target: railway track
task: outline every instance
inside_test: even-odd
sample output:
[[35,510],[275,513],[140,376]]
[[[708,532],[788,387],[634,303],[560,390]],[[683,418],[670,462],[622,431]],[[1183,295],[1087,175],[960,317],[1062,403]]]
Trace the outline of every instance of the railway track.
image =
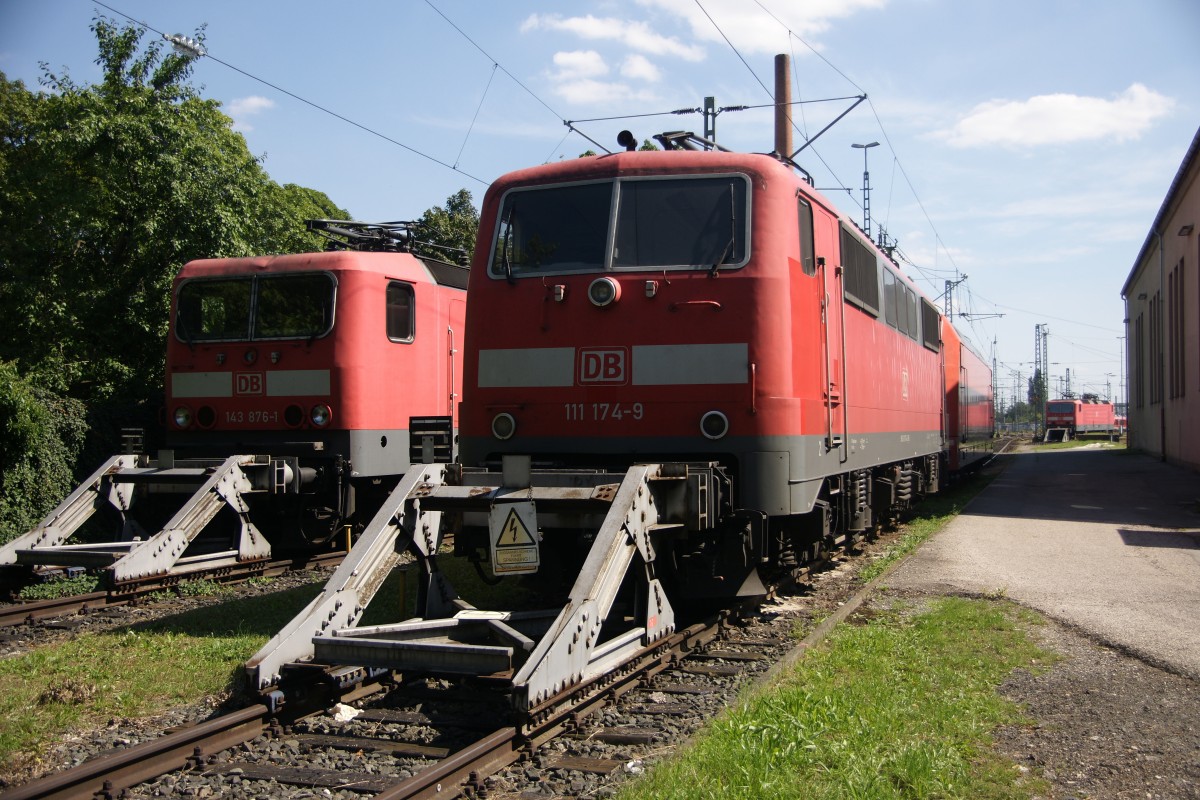
[[491,797],[539,784],[558,785],[565,792],[611,781],[636,769],[649,752],[686,737],[680,731],[684,717],[700,725],[728,703],[749,675],[764,674],[796,644],[791,636],[795,620],[768,607],[721,614],[692,625],[638,652],[635,657],[590,684],[573,686],[526,713],[516,714],[502,689],[473,682],[449,683],[352,668],[302,669],[305,690],[288,694],[306,701],[275,708],[263,702],[85,762],[82,766],[11,789],[5,798],[148,798],[166,795],[263,796],[284,787],[351,791],[376,798]]
[[[179,575],[124,584],[118,589],[81,594],[46,600],[21,602],[0,605],[0,629],[23,624],[29,624],[74,614],[84,614],[106,608],[133,603],[155,592],[172,590],[184,580]],[[252,563],[233,568],[225,567],[221,571],[184,576],[190,580],[210,580],[220,583],[236,583],[256,577],[273,577],[292,571],[335,567],[345,556],[344,552],[338,551],[301,558]]]
[[[301,667],[287,674],[287,703],[261,703],[92,760],[76,769],[38,779],[9,791],[7,798],[60,798],[194,796],[260,796],[277,794],[285,787],[352,791],[358,795],[388,798],[511,797],[536,786],[561,795],[586,794],[640,770],[644,762],[687,738],[733,700],[747,677],[777,672],[795,651],[794,630],[802,621],[826,617],[825,630],[854,610],[853,569],[825,567],[806,576],[816,588],[809,596],[783,598],[791,604],[747,609],[691,625],[640,650],[632,658],[586,685],[574,685],[523,712],[515,713],[496,682],[478,678],[452,682],[428,680],[377,669]],[[879,539],[855,544],[853,553],[836,555],[832,567],[843,561],[861,562],[885,547],[894,534],[884,533]]]

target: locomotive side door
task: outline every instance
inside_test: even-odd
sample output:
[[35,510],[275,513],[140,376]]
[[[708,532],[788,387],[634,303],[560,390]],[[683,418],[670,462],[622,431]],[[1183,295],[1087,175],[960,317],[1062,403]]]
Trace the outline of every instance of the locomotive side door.
[[[821,361],[826,451],[839,448],[839,461],[845,462],[848,457],[846,445],[845,372],[845,346],[844,271],[838,248],[839,228],[835,217],[821,212],[821,208],[814,220],[814,234],[818,273],[821,289]],[[803,220],[805,202],[801,199],[801,215]]]

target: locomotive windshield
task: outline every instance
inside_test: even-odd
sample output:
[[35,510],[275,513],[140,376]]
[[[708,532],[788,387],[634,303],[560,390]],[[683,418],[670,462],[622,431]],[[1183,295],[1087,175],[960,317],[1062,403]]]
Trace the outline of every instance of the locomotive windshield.
[[1058,414],[1067,413],[1065,414],[1073,413],[1074,409],[1074,402],[1051,402],[1047,404],[1047,409],[1049,413],[1054,413]]
[[328,333],[333,323],[335,284],[331,275],[321,273],[189,280],[180,286],[177,307],[176,335],[185,342],[302,338],[316,338]]
[[650,177],[603,182],[513,190],[506,195],[501,209],[491,267],[492,276],[507,277],[575,271],[670,269],[737,267],[747,260],[749,220],[746,177],[739,175],[676,178]]

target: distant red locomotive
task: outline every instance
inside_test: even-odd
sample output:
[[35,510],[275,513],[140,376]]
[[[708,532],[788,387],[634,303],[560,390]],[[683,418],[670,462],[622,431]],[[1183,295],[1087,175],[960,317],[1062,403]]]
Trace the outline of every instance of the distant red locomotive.
[[1085,399],[1060,399],[1047,402],[1045,412],[1047,436],[1053,431],[1059,431],[1072,438],[1081,434],[1102,434],[1109,435],[1118,430],[1113,404],[1102,402],[1090,396]]
[[[681,150],[618,153],[525,169],[499,178],[486,194],[471,284],[460,442],[464,466],[495,463],[506,454],[528,454],[536,466],[621,469],[638,462],[712,462],[726,514],[753,528],[754,563],[786,564],[839,534],[864,530],[891,511],[940,486],[943,468],[961,469],[991,450],[991,373],[911,281],[846,218],[789,168],[771,156]],[[683,558],[708,576],[708,588],[719,592],[725,559],[713,547],[706,558]]]
[[[273,510],[299,526],[309,540],[324,540],[365,505],[367,513],[410,466],[410,419],[434,420],[445,428],[440,440],[448,448],[462,379],[460,352],[464,330],[466,268],[398,252],[343,251],[192,261],[176,277],[167,357],[166,388],[168,445],[189,456],[267,453],[287,464],[290,487],[269,500]],[[414,461],[432,460],[418,448]]]

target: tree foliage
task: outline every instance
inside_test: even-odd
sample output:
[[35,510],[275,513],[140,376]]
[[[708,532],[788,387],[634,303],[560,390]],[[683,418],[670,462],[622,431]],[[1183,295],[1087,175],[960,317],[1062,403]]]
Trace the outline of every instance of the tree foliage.
[[63,498],[80,472],[87,474],[111,451],[116,425],[153,419],[161,392],[172,279],[184,262],[195,259],[320,250],[322,240],[305,230],[304,219],[349,217],[321,192],[291,184],[281,186],[272,181],[216,101],[203,99],[188,83],[193,57],[175,54],[156,40],[142,47],[143,30],[97,17],[93,22],[103,80],[87,87],[42,65],[41,91],[33,91],[0,73],[0,313],[5,321],[0,336],[0,538],[36,521]]
[[54,379],[59,389],[88,401],[112,397],[137,397],[161,383],[171,280],[180,266],[190,259],[316,249],[319,243],[302,229],[305,216],[347,216],[320,192],[272,182],[216,101],[202,99],[188,83],[192,60],[163,49],[161,41],[140,47],[143,31],[131,25],[120,29],[100,16],[93,21],[104,78],[98,85],[82,86],[43,67],[43,92],[31,93],[0,75],[0,167],[0,307],[5,308],[6,332],[0,343],[0,359],[15,360],[22,372]]
[[39,384],[27,381],[18,374],[14,364],[0,361],[0,544],[7,541],[31,528],[50,509],[57,505],[74,487],[73,468],[83,446],[86,430],[85,408],[81,402],[56,396]]
[[417,237],[434,246],[443,260],[454,262],[464,258],[469,261],[474,249],[479,222],[479,213],[473,205],[471,192],[464,188],[447,198],[445,207],[436,206],[425,211],[419,221],[422,227]]

